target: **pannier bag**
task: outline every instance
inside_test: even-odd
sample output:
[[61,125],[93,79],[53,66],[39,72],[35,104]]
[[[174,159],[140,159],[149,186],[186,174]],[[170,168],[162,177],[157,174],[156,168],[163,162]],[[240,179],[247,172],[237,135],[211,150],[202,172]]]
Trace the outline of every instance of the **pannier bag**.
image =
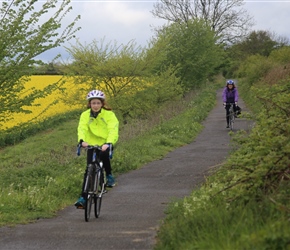
[[237,115],[241,115],[241,113],[242,109],[238,106],[236,106],[236,113]]

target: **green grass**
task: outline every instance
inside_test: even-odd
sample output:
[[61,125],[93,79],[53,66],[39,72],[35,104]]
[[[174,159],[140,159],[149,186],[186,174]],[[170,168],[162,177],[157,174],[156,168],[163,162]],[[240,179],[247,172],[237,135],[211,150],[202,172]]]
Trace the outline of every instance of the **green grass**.
[[[33,221],[39,218],[48,218],[54,216],[57,211],[73,203],[80,194],[83,175],[86,160],[84,151],[80,157],[76,157],[77,131],[78,119],[71,119],[70,121],[63,123],[48,130],[29,137],[16,145],[3,148],[0,152],[0,226],[14,225]],[[156,122],[156,118],[165,114],[168,107],[159,108],[145,130],[134,132],[135,136],[127,137],[127,133],[130,128],[129,124],[121,128],[120,140],[116,148],[112,162],[113,170],[115,175],[139,168],[151,161],[161,158],[174,149],[180,146],[191,142],[202,129],[201,123],[215,104],[215,88],[205,88],[197,92],[193,96],[175,103],[177,110],[172,117],[171,115]]]
[[56,211],[68,205],[75,196],[79,186],[78,176],[82,173],[81,167],[82,163],[75,155],[75,137],[74,132],[77,125],[77,121],[69,121],[49,131],[43,132],[28,139],[17,145],[4,148],[0,152],[1,167],[0,168],[1,191],[0,198],[0,213],[1,225],[10,225],[29,222],[40,217],[45,218],[53,216]]
[[60,114],[46,119],[40,122],[36,123],[24,123],[16,126],[7,130],[0,130],[0,148],[2,148],[9,145],[13,145],[20,142],[21,141],[34,135],[48,129],[53,128],[66,121],[70,119],[74,119],[78,117],[81,111],[79,110],[75,110],[64,114]]
[[[271,204],[266,199],[260,202],[258,207],[256,201],[252,201],[247,204],[238,202],[233,205],[233,209],[229,208],[227,203],[223,199],[215,198],[209,199],[204,207],[200,207],[189,213],[189,206],[195,206],[187,199],[187,203],[181,202],[172,204],[168,211],[167,219],[162,226],[158,236],[158,242],[154,250],[177,249],[212,249],[216,250],[249,249],[289,249],[289,218],[286,213],[280,212]],[[195,196],[201,195],[196,190]]]

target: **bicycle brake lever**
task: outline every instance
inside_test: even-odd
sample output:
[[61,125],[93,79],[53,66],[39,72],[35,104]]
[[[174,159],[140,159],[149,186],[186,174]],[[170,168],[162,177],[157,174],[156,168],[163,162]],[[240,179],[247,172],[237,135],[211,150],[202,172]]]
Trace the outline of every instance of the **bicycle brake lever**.
[[81,146],[79,144],[77,147],[77,155],[80,156]]

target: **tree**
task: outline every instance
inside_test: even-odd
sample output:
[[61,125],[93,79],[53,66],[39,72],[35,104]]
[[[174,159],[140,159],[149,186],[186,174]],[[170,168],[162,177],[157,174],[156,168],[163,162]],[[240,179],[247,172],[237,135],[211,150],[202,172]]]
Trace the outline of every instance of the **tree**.
[[252,25],[252,18],[247,14],[246,10],[240,8],[243,4],[243,0],[194,0],[182,0],[178,1],[174,0],[160,0],[160,2],[156,3],[152,12],[154,16],[167,20],[174,23],[178,23],[183,22],[187,23],[191,20],[197,20],[202,19],[206,21],[207,23],[215,33],[221,43],[226,42],[231,43],[244,36]]
[[268,57],[272,51],[278,48],[285,46],[288,42],[284,39],[276,36],[275,34],[268,31],[258,30],[260,31],[254,31],[249,34],[241,43],[237,44],[238,48],[240,49],[242,54],[247,55],[254,55],[259,54],[259,55]]
[[267,57],[274,51],[287,46],[289,43],[289,39],[285,38],[286,37],[279,36],[272,32],[261,30],[253,31],[247,35],[244,39],[226,48],[226,52],[228,56],[227,63],[226,70],[223,75],[227,78],[233,77],[234,72],[238,70],[241,64],[244,64],[248,57],[256,55],[258,56]]
[[223,54],[223,50],[216,42],[215,34],[204,21],[190,20],[186,23],[174,23],[166,27],[159,31],[159,36],[154,46],[160,47],[160,43],[163,47],[161,59],[164,60],[159,63],[160,71],[163,71],[165,67],[169,67],[174,66],[176,70],[175,74],[180,79],[180,83],[190,89],[191,89],[205,82],[205,81],[211,74],[215,73],[215,68],[219,67],[222,62]]
[[92,89],[99,89],[105,92],[108,102],[114,109],[120,119],[120,123],[125,123],[132,119],[146,118],[159,106],[170,100],[172,101],[181,97],[183,93],[183,88],[178,84],[179,80],[175,75],[174,68],[166,67],[163,71],[157,68],[158,63],[162,63],[159,57],[163,58],[161,51],[162,47],[154,47],[148,54],[148,49],[136,45],[133,40],[126,44],[119,45],[115,42],[110,42],[106,43],[104,38],[100,41],[95,40],[89,44],[82,44],[78,42],[68,50],[74,62],[66,65],[68,73],[74,75],[74,85],[78,85],[77,90],[65,96],[71,104],[72,101],[77,104],[84,103],[87,92]]
[[38,65],[35,65],[33,71],[32,75],[63,75],[64,73],[62,69],[62,64],[59,62],[52,61],[47,63],[42,63]]
[[32,106],[33,102],[36,98],[43,97],[51,92],[53,88],[58,87],[52,85],[42,90],[36,90],[34,89],[26,90],[26,94],[21,94],[24,89],[24,85],[33,71],[34,65],[39,62],[35,57],[48,50],[59,46],[73,37],[78,28],[75,28],[75,24],[80,17],[78,16],[69,24],[63,28],[61,24],[63,20],[72,8],[70,6],[70,0],[56,1],[58,0],[47,0],[40,6],[37,0],[14,0],[10,1],[1,1],[2,5],[0,9],[0,85],[1,92],[0,99],[0,121],[8,119],[12,112],[30,112],[24,106]]
[[[80,76],[74,78],[75,84],[79,84],[80,92],[84,88],[86,89],[101,88],[105,91],[108,97],[115,97],[131,91],[132,88],[140,88],[137,86],[143,84],[139,77],[147,74],[147,67],[149,63],[143,60],[145,49],[137,45],[133,40],[124,45],[123,44],[119,45],[115,42],[110,42],[106,43],[104,38],[100,41],[93,40],[90,44],[81,44],[78,40],[76,44],[67,49],[73,59],[73,63],[66,65],[67,73],[76,76]],[[79,101],[77,95],[73,98],[78,102],[84,97],[79,96]]]

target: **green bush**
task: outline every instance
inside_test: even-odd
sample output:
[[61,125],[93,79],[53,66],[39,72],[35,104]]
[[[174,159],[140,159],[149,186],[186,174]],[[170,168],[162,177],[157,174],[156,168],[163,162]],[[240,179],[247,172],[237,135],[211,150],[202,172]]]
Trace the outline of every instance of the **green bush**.
[[269,57],[270,58],[275,61],[282,64],[289,64],[290,62],[290,47],[283,47],[277,50],[272,51]]
[[242,78],[246,78],[248,83],[251,84],[259,82],[266,73],[271,69],[272,69],[275,64],[271,59],[258,55],[254,55],[247,58],[247,59],[241,66],[238,71],[238,77]]

